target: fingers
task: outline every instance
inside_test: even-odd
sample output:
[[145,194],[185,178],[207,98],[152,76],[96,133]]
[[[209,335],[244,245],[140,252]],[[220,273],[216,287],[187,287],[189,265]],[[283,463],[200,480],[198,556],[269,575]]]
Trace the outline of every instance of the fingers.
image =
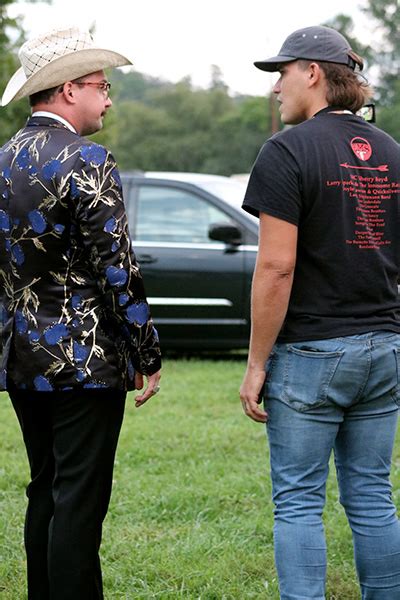
[[[135,397],[135,406],[138,407],[142,406],[144,403],[160,391],[160,387],[159,383],[161,375],[160,370],[154,374],[149,376],[146,376],[147,380],[147,385],[143,393]],[[142,388],[143,386],[143,375],[142,377]]]
[[259,407],[258,400],[252,400],[241,398],[243,409],[246,415],[256,422],[266,423],[268,418],[267,413]]
[[143,388],[144,382],[143,375],[137,371],[135,373],[135,389],[139,390]]
[[259,406],[263,400],[265,380],[265,371],[260,369],[255,371],[251,371],[248,369],[244,377],[240,390],[240,397],[245,414],[254,421],[264,423],[267,421],[268,417],[267,413]]

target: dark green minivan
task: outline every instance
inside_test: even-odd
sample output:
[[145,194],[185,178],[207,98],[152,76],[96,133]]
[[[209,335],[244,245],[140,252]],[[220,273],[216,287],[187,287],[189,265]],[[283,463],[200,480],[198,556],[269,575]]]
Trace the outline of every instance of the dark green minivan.
[[258,234],[258,221],[240,209],[246,184],[226,177],[198,173],[122,173],[121,176],[134,249],[143,274],[152,314],[163,348],[192,349],[231,349],[247,347],[249,337],[250,288],[257,250]]

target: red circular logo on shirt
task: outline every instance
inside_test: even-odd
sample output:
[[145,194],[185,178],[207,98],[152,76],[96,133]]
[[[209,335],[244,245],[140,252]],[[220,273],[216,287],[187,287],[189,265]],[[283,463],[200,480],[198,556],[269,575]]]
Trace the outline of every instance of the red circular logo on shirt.
[[356,137],[351,140],[351,145],[352,149],[355,154],[360,160],[367,161],[371,157],[372,153],[372,148],[370,144],[366,139],[360,137]]

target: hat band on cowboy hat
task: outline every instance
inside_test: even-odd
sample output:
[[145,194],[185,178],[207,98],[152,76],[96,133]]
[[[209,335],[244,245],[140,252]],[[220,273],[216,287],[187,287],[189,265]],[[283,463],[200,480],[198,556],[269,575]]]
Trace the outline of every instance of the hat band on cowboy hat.
[[292,62],[301,59],[335,63],[345,65],[354,70],[357,64],[362,69],[362,62],[358,61],[345,37],[337,31],[329,27],[321,26],[313,26],[297,30],[287,37],[282,46],[278,55],[261,61],[254,62],[255,66],[262,70],[271,72],[279,70],[279,65],[283,63]]
[[10,102],[62,84],[66,81],[72,80],[106,68],[132,64],[130,59],[116,51],[96,46],[88,32],[84,32],[75,27],[61,30],[52,30],[24,43],[19,52],[21,66],[11,78],[6,87],[0,105],[5,106]]

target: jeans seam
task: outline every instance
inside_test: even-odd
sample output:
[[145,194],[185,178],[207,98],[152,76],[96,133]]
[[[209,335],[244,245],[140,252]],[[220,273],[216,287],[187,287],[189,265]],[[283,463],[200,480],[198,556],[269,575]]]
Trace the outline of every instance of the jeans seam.
[[397,406],[400,406],[399,387],[400,389],[399,380],[399,368],[399,364],[400,348],[395,348],[397,349],[394,349],[395,358],[397,373],[397,385],[393,388],[391,392],[391,396],[393,400]]
[[354,402],[357,403],[361,398],[369,379],[370,375],[372,361],[371,354],[371,349],[370,347],[368,354],[368,367],[365,372],[365,376],[364,381],[361,385],[357,394]]

